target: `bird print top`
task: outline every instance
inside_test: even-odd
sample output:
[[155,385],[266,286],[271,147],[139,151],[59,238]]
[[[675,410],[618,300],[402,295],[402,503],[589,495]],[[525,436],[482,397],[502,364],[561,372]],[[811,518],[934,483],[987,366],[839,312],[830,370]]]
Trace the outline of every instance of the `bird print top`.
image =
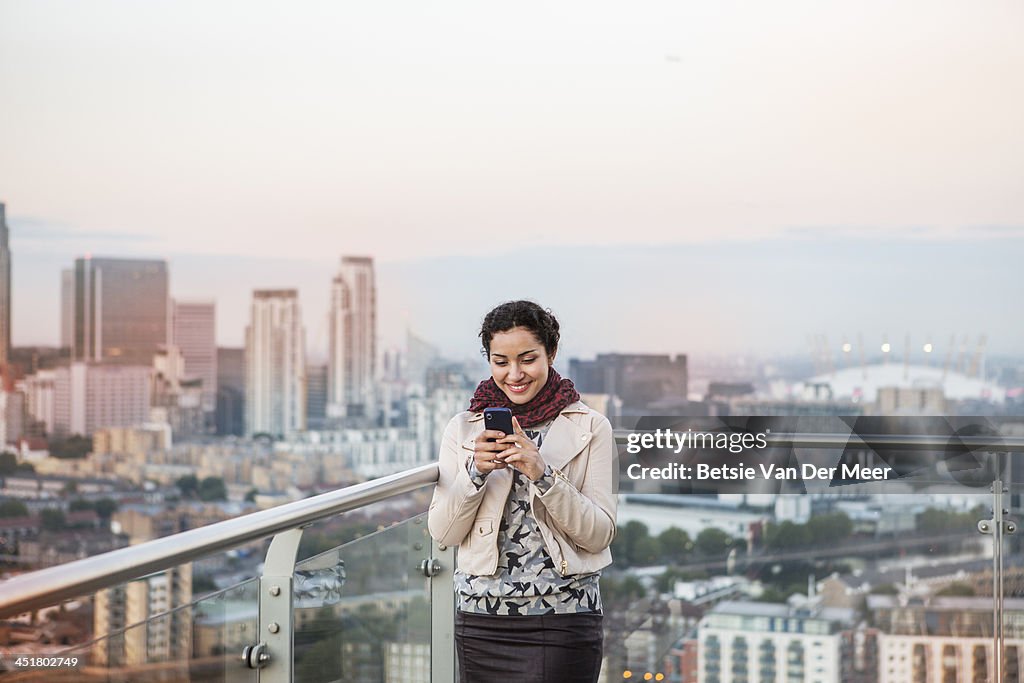
[[[454,578],[458,609],[464,612],[516,616],[570,613],[600,613],[602,608],[599,587],[599,573],[563,576],[556,570],[554,561],[547,552],[537,523],[530,511],[530,480],[526,475],[513,470],[513,481],[499,527],[497,540],[499,557],[496,573],[491,576],[475,576],[456,570]],[[528,437],[540,446],[551,422],[524,431]],[[471,478],[478,487],[484,484],[485,479],[470,460],[468,465]]]

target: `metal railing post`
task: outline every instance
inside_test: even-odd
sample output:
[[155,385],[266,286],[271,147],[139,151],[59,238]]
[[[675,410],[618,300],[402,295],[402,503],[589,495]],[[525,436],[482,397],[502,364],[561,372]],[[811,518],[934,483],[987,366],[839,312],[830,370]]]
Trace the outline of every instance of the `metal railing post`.
[[296,557],[303,530],[297,527],[274,536],[268,549],[263,573],[259,580],[259,600],[258,643],[246,647],[242,655],[243,661],[249,668],[259,669],[258,680],[262,683],[292,683],[294,666],[294,621],[293,586]]
[[[1002,683],[1004,676],[1004,653],[1005,649],[1004,632],[1004,573],[1003,550],[1005,536],[1014,534],[1016,530],[1016,523],[1008,518],[1009,510],[1004,507],[1004,495],[1009,491],[1004,486],[1004,480],[1000,478],[994,481],[991,486],[993,515],[991,519],[978,521],[978,530],[985,535],[992,534],[993,540],[992,577],[993,613],[993,681]],[[1000,468],[1000,477],[1005,476],[1005,472]]]
[[431,683],[455,683],[456,679],[454,629],[455,603],[453,589],[455,558],[455,548],[440,545],[432,539],[431,550],[430,594],[431,606]]

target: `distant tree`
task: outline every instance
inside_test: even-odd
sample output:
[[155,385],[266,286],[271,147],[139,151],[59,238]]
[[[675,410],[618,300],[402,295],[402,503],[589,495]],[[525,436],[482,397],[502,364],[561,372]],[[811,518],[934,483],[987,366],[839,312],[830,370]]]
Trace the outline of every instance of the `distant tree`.
[[775,587],[767,587],[757,599],[755,600],[759,602],[774,603],[785,603],[792,593]]
[[63,487],[62,492],[66,495],[75,495],[77,492],[77,482],[72,480],[66,482]]
[[197,477],[194,475],[186,475],[176,480],[176,486],[181,492],[183,498],[193,498],[196,496],[199,484]]
[[247,493],[244,500],[247,502],[255,502],[255,498],[259,493],[258,489],[252,487]]
[[656,538],[645,536],[636,541],[633,547],[632,557],[630,559],[632,565],[647,566],[656,564],[661,554],[660,546]]
[[118,508],[118,503],[114,500],[110,498],[103,498],[96,501],[94,505],[94,508],[99,516],[104,519],[109,519]]
[[649,538],[648,527],[641,522],[634,520],[619,527],[614,541],[611,548],[612,554],[621,565],[630,566],[635,563],[635,548],[641,539]]
[[785,521],[780,524],[770,524],[767,530],[766,537],[768,547],[775,549],[787,549],[803,547],[809,545],[811,538],[809,531],[805,525],[796,524],[789,521]]
[[811,517],[806,524],[810,542],[816,545],[824,545],[836,543],[850,536],[853,531],[853,524],[849,517],[843,512],[835,512]]
[[980,516],[974,511],[963,513],[958,513],[954,511],[933,508],[929,508],[917,515],[916,526],[919,532],[936,534],[962,530],[973,529]]
[[84,458],[92,451],[93,445],[91,437],[87,437],[80,435],[73,435],[65,439],[51,441],[49,445],[49,452],[52,457],[61,459]]
[[897,595],[899,592],[898,588],[893,584],[889,583],[887,584],[883,584],[876,586],[871,589],[870,593],[876,595]]
[[676,527],[670,527],[659,534],[657,538],[663,556],[670,562],[682,562],[689,553],[693,547],[693,543],[688,534],[684,531]]
[[604,577],[600,578],[600,589],[603,601],[612,604],[622,605],[645,596],[646,592],[638,579],[632,575],[628,575],[620,580]]
[[698,535],[695,541],[695,547],[700,554],[709,557],[716,557],[724,555],[728,550],[732,544],[732,538],[725,532],[717,528],[711,527],[703,530]]
[[75,512],[87,510],[95,510],[95,504],[91,501],[83,499],[74,499],[69,504],[69,512]]
[[936,592],[936,596],[965,597],[972,597],[976,595],[975,589],[971,586],[960,582],[954,582]]
[[41,525],[44,530],[51,531],[58,531],[63,530],[66,526],[66,519],[64,514],[61,510],[50,508],[40,510],[40,515]]
[[199,483],[198,492],[199,499],[206,502],[226,500],[227,496],[226,488],[223,479],[218,477],[206,477]]
[[29,513],[27,508],[23,502],[13,499],[7,499],[5,500],[0,500],[0,518],[27,517]]
[[18,464],[17,457],[14,453],[7,451],[0,453],[0,476],[5,476],[13,474],[17,471],[17,466]]

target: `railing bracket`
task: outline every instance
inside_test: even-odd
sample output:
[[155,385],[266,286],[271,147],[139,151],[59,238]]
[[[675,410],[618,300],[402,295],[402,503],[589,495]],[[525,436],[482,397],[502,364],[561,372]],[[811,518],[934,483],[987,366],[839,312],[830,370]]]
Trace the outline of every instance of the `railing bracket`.
[[259,644],[246,646],[243,650],[242,659],[244,664],[251,669],[260,669],[266,666],[269,662],[271,657],[267,649],[266,643],[260,642]]
[[429,558],[421,561],[419,568],[423,575],[429,578],[436,576],[442,571],[443,567],[440,562],[440,561],[435,558]]

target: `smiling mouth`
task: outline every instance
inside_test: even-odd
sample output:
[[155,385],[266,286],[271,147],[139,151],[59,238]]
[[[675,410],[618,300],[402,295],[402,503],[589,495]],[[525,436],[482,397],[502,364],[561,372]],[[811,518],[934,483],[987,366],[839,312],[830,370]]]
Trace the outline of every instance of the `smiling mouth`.
[[524,384],[505,384],[512,392],[517,393],[521,393],[525,391],[529,387],[530,383],[529,382]]

